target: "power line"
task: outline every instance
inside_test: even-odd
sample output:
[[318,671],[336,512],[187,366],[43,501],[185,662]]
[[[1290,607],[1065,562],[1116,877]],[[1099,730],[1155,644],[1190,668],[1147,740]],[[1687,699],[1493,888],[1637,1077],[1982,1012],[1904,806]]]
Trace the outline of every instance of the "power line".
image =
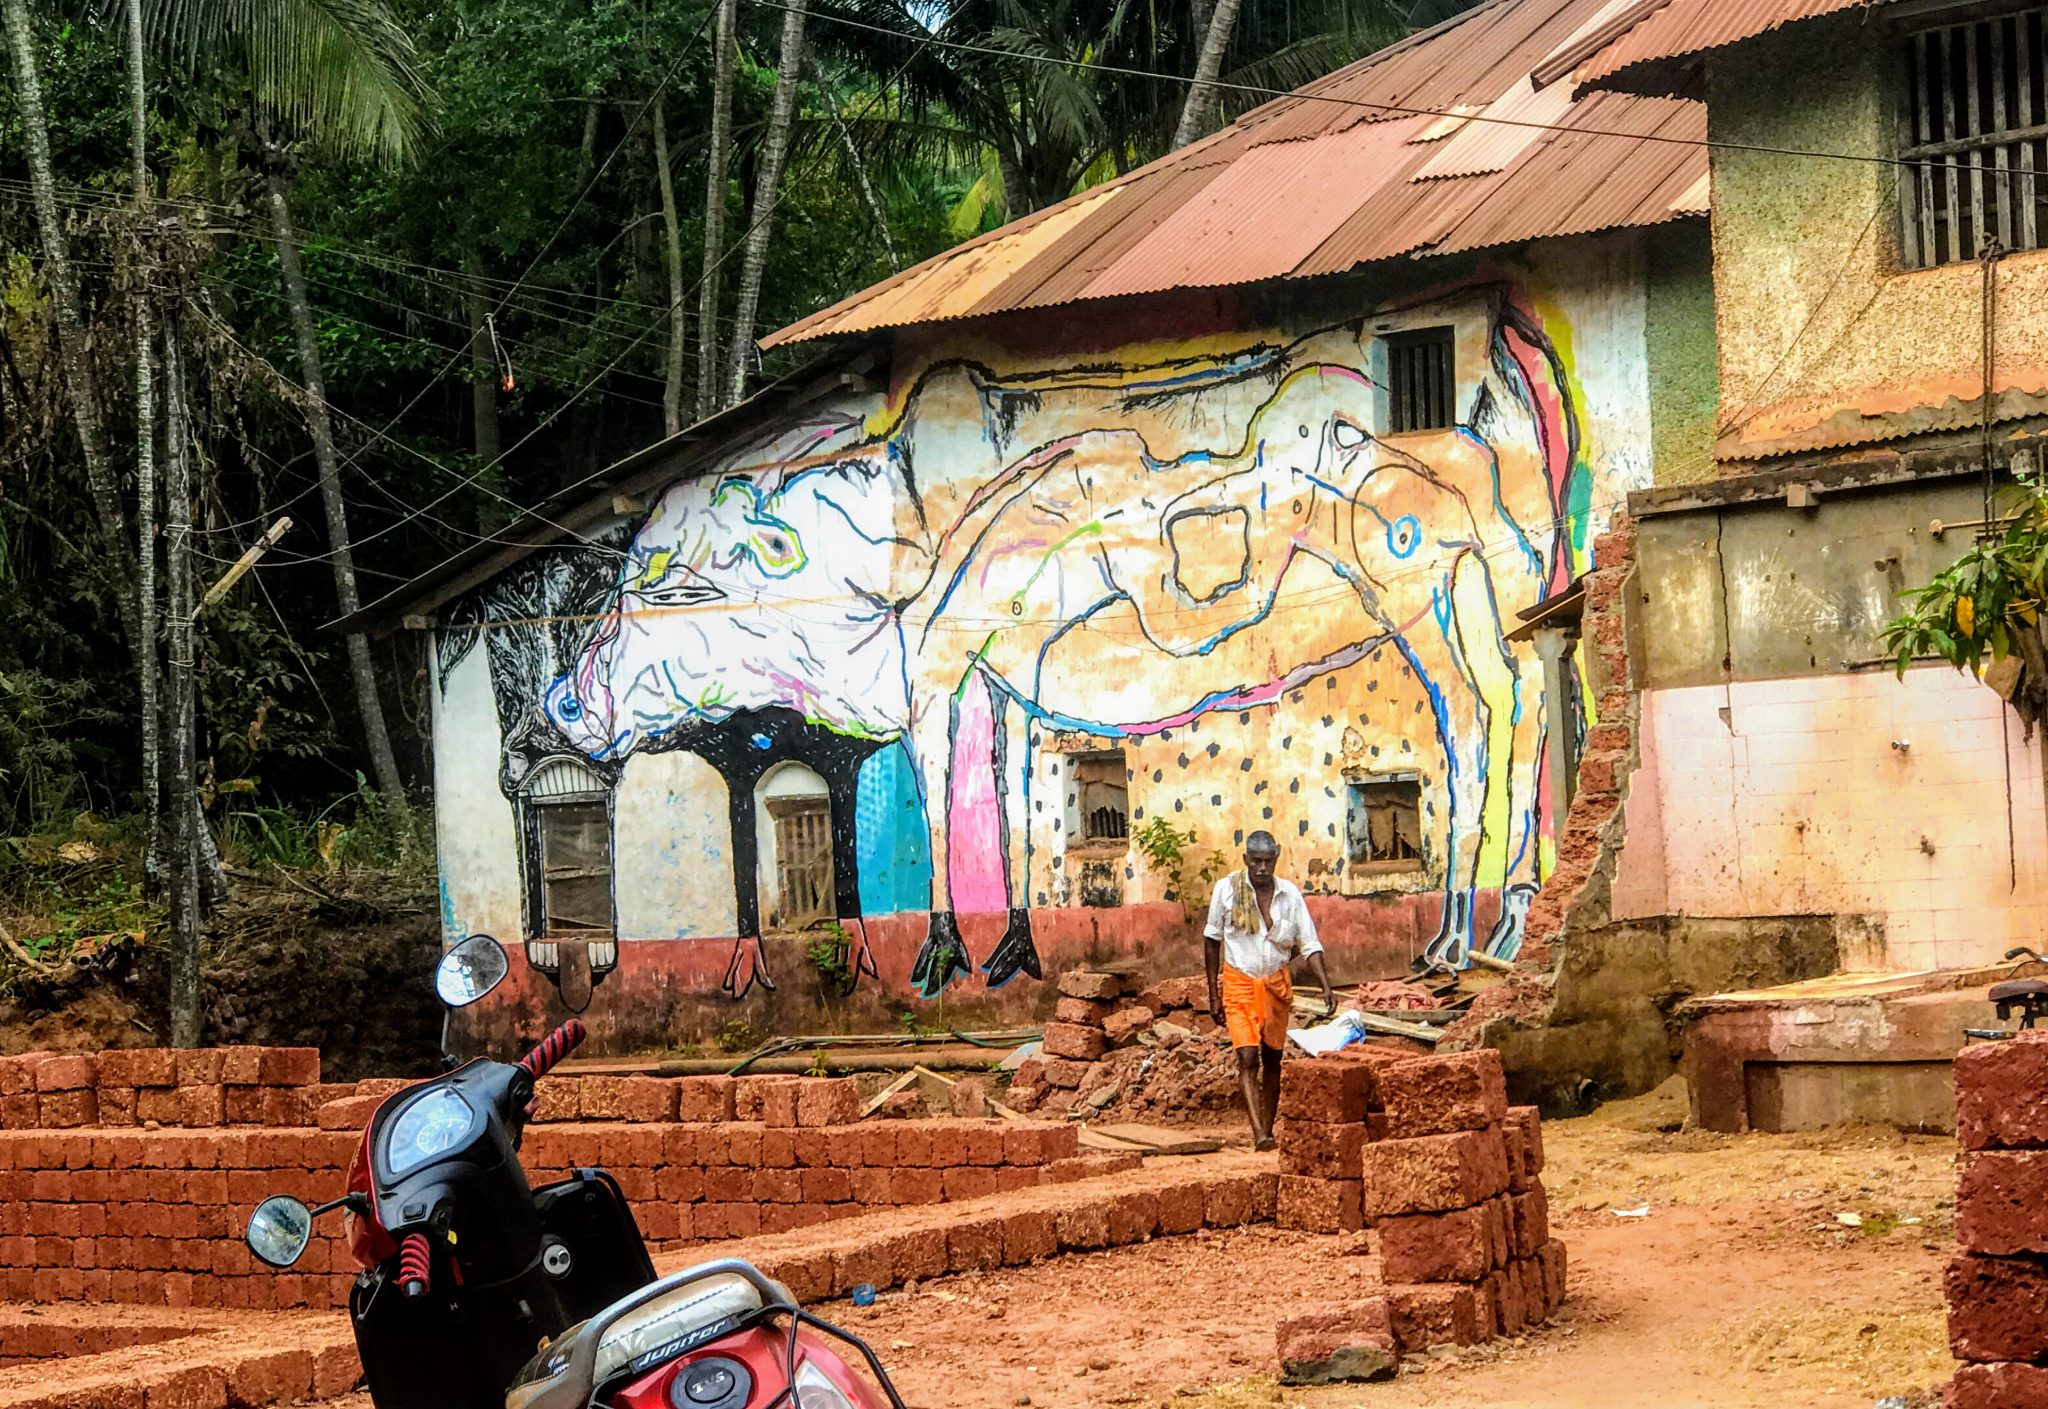
[[[1403,116],[1447,118],[1527,130],[1773,156],[1840,161],[1905,169],[1955,169],[1974,172],[1980,168],[1936,158],[1914,160],[1867,154],[1791,148],[1653,133],[1624,131],[1355,98],[1313,91],[1311,87],[1283,90],[1223,79],[1210,80],[1098,62],[943,39],[935,33],[923,39],[888,27],[821,10],[804,13],[836,25],[959,52],[1017,62],[1215,89],[1268,100],[1285,99],[1332,104],[1352,109]],[[2048,182],[2048,172],[1984,166],[1983,171]],[[781,11],[793,9],[777,0],[744,0],[757,8]],[[1360,62],[1372,65],[1373,55]]]

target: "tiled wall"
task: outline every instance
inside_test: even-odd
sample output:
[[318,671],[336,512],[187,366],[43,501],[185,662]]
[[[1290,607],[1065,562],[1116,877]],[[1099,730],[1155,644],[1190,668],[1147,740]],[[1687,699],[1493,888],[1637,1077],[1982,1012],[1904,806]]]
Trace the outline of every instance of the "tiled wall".
[[1632,787],[1629,832],[1613,894],[1616,919],[1673,914],[1716,917],[1830,914],[1867,915],[1883,923],[1883,954],[1844,954],[1844,966],[1912,970],[1994,962],[2014,943],[2040,944],[2048,879],[2048,844],[2040,741],[2027,742],[1997,695],[1974,679],[1944,667],[1922,667],[1900,680],[1884,670],[1646,691],[1643,696],[1641,762]]

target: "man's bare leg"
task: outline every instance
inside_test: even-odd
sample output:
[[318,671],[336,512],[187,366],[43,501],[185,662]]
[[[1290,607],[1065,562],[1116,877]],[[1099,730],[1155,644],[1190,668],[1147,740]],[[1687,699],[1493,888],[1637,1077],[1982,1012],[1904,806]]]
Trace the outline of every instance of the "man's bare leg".
[[1262,1046],[1235,1048],[1242,1094],[1252,1129],[1255,1148],[1268,1148],[1271,1141],[1271,1110],[1265,1099]]
[[1261,1086],[1262,1108],[1266,1131],[1271,1134],[1277,1129],[1277,1110],[1280,1093],[1282,1050],[1262,1045]]

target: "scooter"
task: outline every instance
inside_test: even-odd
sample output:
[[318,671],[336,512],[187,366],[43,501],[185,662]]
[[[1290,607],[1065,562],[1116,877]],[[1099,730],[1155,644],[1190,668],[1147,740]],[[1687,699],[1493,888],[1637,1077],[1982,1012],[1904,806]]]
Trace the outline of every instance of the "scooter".
[[[581,1169],[561,1182],[530,1189],[517,1152],[538,1079],[584,1040],[583,1025],[571,1019],[514,1065],[478,1059],[398,1092],[375,1110],[353,1160],[346,1194],[315,1209],[288,1195],[264,1199],[248,1221],[247,1245],[267,1266],[294,1266],[310,1244],[314,1218],[343,1211],[352,1252],[362,1268],[350,1292],[349,1311],[371,1398],[378,1409],[590,1409],[765,1409],[787,1402],[819,1409],[904,1409],[880,1362],[862,1342],[799,1309],[787,1290],[743,1262],[725,1259],[659,1279],[619,1184],[602,1170]],[[436,972],[436,992],[451,1010],[477,1002],[504,981],[510,964],[496,940],[478,935],[449,950]],[[882,1390],[880,1399],[824,1343],[829,1335],[857,1349]]]
[[1989,986],[1986,997],[1995,1005],[1998,1020],[2009,1023],[2016,1014],[2020,1020],[2015,1030],[1965,1028],[1965,1038],[1986,1041],[2010,1040],[2019,1031],[2033,1030],[2038,1019],[2048,1016],[2048,978],[2038,974],[2029,978],[2018,977],[2022,970],[2030,968],[2048,968],[2048,961],[2029,947],[2019,946],[2006,952],[2003,959],[2017,962],[2005,980]]

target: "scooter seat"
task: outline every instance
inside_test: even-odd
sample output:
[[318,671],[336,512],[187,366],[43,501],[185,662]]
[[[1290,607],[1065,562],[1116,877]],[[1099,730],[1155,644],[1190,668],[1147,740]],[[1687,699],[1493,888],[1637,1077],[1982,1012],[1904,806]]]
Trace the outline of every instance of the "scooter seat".
[[2037,999],[2048,1000],[2048,978],[2029,978],[2003,981],[1990,986],[1987,996],[1994,1003]]

